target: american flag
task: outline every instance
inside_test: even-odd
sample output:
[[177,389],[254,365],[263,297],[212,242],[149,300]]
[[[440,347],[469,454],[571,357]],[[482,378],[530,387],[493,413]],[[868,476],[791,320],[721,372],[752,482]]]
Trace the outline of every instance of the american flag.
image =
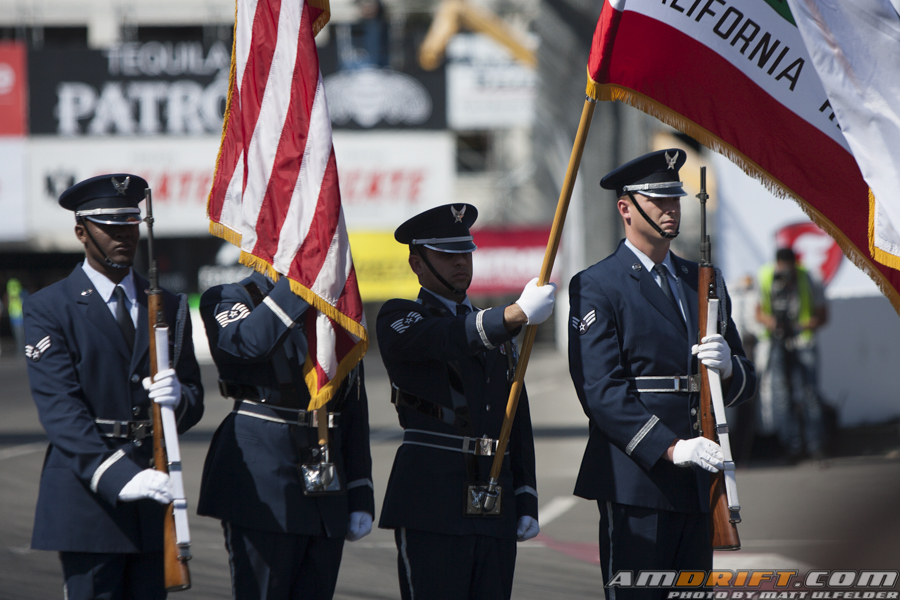
[[311,396],[310,411],[326,404],[344,378],[364,356],[368,343],[365,320],[342,210],[331,128],[314,36],[329,19],[328,0],[237,0],[235,33],[230,88],[222,140],[208,206],[211,233],[241,247],[241,262],[275,278],[289,277],[293,291],[317,309],[306,311],[305,322],[309,348],[304,370]]

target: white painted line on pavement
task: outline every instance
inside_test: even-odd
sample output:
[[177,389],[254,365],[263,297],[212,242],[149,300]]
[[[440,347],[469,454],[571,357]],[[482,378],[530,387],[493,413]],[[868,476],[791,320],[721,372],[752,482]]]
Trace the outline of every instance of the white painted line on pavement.
[[545,526],[568,511],[577,503],[577,499],[572,496],[565,496],[563,497],[555,497],[549,503],[539,510],[539,522],[542,527]]
[[16,446],[0,450],[0,460],[14,458],[32,453],[44,451],[47,447],[47,443],[43,442],[39,443],[35,443]]

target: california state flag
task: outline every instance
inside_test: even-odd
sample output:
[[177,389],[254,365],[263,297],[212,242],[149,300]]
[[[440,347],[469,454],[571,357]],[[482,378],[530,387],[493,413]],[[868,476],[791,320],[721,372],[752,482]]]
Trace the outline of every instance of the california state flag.
[[869,188],[839,127],[827,95],[786,3],[775,0],[605,0],[595,33],[588,68],[587,94],[597,100],[620,100],[645,111],[729,158],[763,183],[776,195],[795,199],[808,215],[838,242],[845,254],[871,276],[900,312],[900,272],[874,260],[869,247]]

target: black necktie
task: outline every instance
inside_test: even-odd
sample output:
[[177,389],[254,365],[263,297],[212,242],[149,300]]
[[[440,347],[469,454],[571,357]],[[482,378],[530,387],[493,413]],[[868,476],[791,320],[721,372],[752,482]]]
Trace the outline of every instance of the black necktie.
[[120,286],[116,286],[114,293],[117,302],[116,309],[116,319],[121,330],[125,338],[126,343],[129,348],[133,349],[135,337],[135,328],[128,306],[129,302],[125,294],[124,289]]
[[668,279],[668,269],[661,263],[654,266],[653,269],[660,278],[660,287],[666,297],[672,304],[675,308],[677,313],[681,316],[681,310],[672,292]]

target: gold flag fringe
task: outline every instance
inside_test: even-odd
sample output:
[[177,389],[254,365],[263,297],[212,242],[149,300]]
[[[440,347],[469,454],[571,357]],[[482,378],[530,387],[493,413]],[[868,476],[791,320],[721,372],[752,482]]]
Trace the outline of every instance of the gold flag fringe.
[[869,188],[869,208],[868,235],[869,249],[873,258],[878,262],[894,269],[900,270],[900,257],[890,253],[875,246],[875,213],[876,209],[874,193]]
[[[219,150],[217,154],[210,192],[209,191],[207,202],[207,217],[210,213],[210,207],[212,192],[220,166],[226,132],[231,111],[233,98],[232,97],[236,76],[236,64],[235,59],[237,30],[237,0],[235,1],[235,25],[233,31],[233,42],[231,63],[229,79],[229,85],[225,109]],[[212,227],[213,223],[211,223],[211,233],[216,234],[212,232]]]
[[[745,155],[707,130],[658,102],[640,93],[625,87],[611,84],[599,84],[588,77],[586,93],[597,101],[620,101],[644,112],[691,137],[710,149],[726,157],[750,176],[762,183],[770,193],[781,199],[791,199],[797,202],[807,216],[834,239],[847,257],[875,282],[882,294],[888,298],[896,312],[900,315],[900,294],[866,254],[862,251],[833,223],[813,206],[787,187]],[[874,200],[870,192],[870,252],[872,249],[872,213]],[[879,262],[884,262],[873,253],[872,257]]]

